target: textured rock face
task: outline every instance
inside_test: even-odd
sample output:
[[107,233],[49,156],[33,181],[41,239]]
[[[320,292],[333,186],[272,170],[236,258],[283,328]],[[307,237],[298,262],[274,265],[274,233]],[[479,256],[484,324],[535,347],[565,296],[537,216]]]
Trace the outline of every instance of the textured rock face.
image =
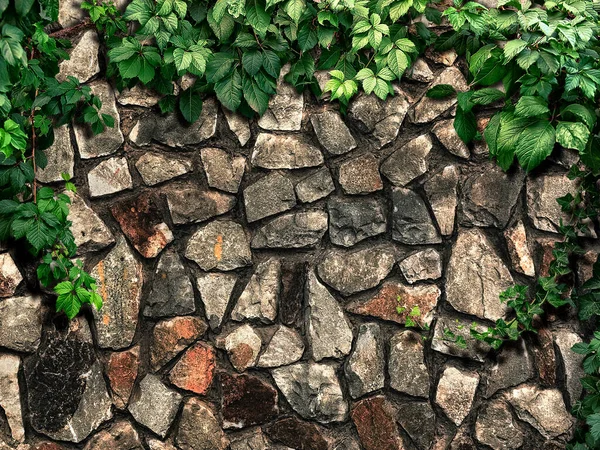
[[47,166],[43,169],[38,169],[36,179],[44,183],[49,183],[62,180],[62,173],[66,173],[72,178],[74,174],[74,160],[75,150],[72,144],[70,136],[70,128],[67,124],[54,129],[54,143],[44,152],[47,158]]
[[21,364],[19,356],[7,354],[0,354],[0,409],[2,409],[7,420],[12,438],[17,441],[23,441],[25,437],[25,433],[21,408],[18,374]]
[[164,320],[157,323],[153,330],[150,351],[150,361],[153,369],[157,370],[174,358],[188,346],[203,335],[207,331],[207,326],[201,319],[194,317],[176,317],[176,318]]
[[486,405],[479,413],[475,427],[475,436],[479,442],[495,449],[502,450],[507,450],[520,448],[523,443],[523,433],[516,425],[513,419],[512,414],[507,404],[501,400],[496,400]]
[[137,432],[129,422],[125,421],[120,421],[114,423],[108,430],[104,430],[98,433],[88,442],[84,448],[84,450],[92,450],[104,448],[118,450],[141,450],[144,448],[140,440]]
[[435,401],[442,408],[446,414],[457,426],[461,425],[463,421],[469,413],[475,396],[475,392],[479,383],[479,376],[477,373],[469,372],[452,367],[447,367],[444,371],[439,381],[437,389]]
[[68,218],[73,224],[71,228],[78,249],[78,253],[84,253],[90,251],[96,251],[104,248],[115,242],[114,238],[106,225],[90,207],[86,204],[84,199],[78,195],[69,192],[68,194],[71,199],[71,203]]
[[380,201],[372,198],[356,198],[340,197],[338,198],[331,198],[328,202],[329,224],[329,232],[332,243],[346,247],[350,247],[367,238],[385,233],[387,224],[385,208]]
[[436,426],[436,418],[434,410],[428,403],[422,402],[415,402],[413,403],[407,403],[399,406],[398,411],[398,420],[402,427],[417,445],[419,449],[430,449],[435,438]]
[[296,205],[296,199],[293,185],[289,179],[277,172],[273,172],[248,187],[244,191],[244,201],[247,220],[251,222],[291,209]]
[[[465,340],[470,339],[470,327],[473,322],[470,320],[449,316],[440,316],[435,327],[431,348],[436,351],[445,354],[457,357],[471,359],[476,361],[483,362],[486,356],[491,349],[489,345],[480,341],[474,341],[465,347],[457,345],[454,341],[450,340],[444,339],[445,330],[448,330],[457,336],[464,338]],[[486,330],[485,326],[478,325],[474,328],[481,333]]]
[[442,235],[446,236],[453,234],[457,203],[458,172],[455,166],[447,166],[439,173],[430,178],[424,185],[428,200],[439,227]]
[[436,250],[428,249],[410,255],[399,263],[399,268],[406,279],[408,283],[412,284],[419,281],[426,280],[436,280],[442,276],[442,265],[441,256]]
[[304,341],[298,332],[285,326],[280,326],[275,332],[266,346],[258,361],[258,367],[279,367],[293,363],[301,359],[305,348]]
[[383,340],[380,327],[376,324],[372,323],[365,323],[360,326],[355,347],[345,366],[345,374],[348,382],[350,393],[353,398],[358,398],[370,392],[380,389],[384,387],[384,357]]
[[[452,97],[441,99],[434,99],[424,96],[415,106],[413,110],[412,120],[416,123],[425,123],[433,120],[442,114],[456,103],[456,97]],[[469,89],[467,83],[461,72],[456,67],[447,67],[428,88],[438,85],[443,84],[449,84],[458,91],[465,91]]]
[[235,206],[236,200],[234,196],[217,191],[208,189],[202,189],[193,184],[188,184],[180,186],[168,187],[166,193],[167,202],[171,217],[175,224],[184,224],[189,223],[202,222],[214,217],[227,213]]
[[15,351],[26,352],[34,352],[38,347],[40,342],[42,331],[42,307],[40,298],[29,296],[24,297],[14,297],[0,300],[0,347],[5,347]]
[[562,360],[568,397],[572,406],[580,397],[582,393],[583,387],[580,381],[585,375],[583,368],[583,356],[572,351],[571,348],[576,344],[582,342],[581,338],[576,334],[569,330],[565,329],[561,329],[554,332],[554,341]]
[[323,211],[314,210],[295,212],[282,215],[272,220],[257,230],[250,245],[254,248],[291,248],[314,247],[319,243],[327,230],[328,220],[327,213]]
[[411,245],[430,244],[441,243],[441,238],[434,224],[423,199],[415,192],[408,189],[398,188],[394,188],[392,192],[393,210],[392,238],[402,243]]
[[355,140],[347,126],[346,126],[339,113],[332,111],[323,111],[323,112],[311,115],[311,123],[314,129],[320,143],[331,155],[340,155],[348,152],[354,149],[357,145]]
[[241,372],[245,371],[247,368],[255,366],[261,348],[262,342],[261,338],[250,325],[245,324],[236,328],[225,336],[220,338],[217,342],[218,345],[226,350],[229,356],[229,360],[235,369]]
[[[254,425],[262,424],[270,421],[277,417],[278,411],[278,397],[277,392],[273,387],[256,377],[245,375],[230,375],[224,372],[220,374],[220,379],[223,395],[222,399],[221,412],[224,421],[223,426],[226,428],[243,428]],[[256,407],[260,404],[260,408]]]
[[295,446],[302,448],[314,450],[328,450],[330,443],[322,434],[322,429],[313,423],[303,422],[295,418],[291,417],[277,421],[266,429],[267,435],[274,441],[283,443],[287,447],[293,448]]
[[245,158],[241,156],[231,156],[229,153],[217,148],[206,148],[201,151],[202,162],[207,178],[210,187],[234,194],[238,192],[239,186],[245,170]]
[[363,155],[342,163],[339,169],[339,182],[346,194],[364,194],[378,191],[383,189],[383,183],[379,171],[379,163],[377,158],[371,153],[367,153]]
[[264,322],[272,322],[276,319],[278,308],[278,300],[280,291],[281,261],[274,259],[270,259],[256,266],[256,270],[240,296],[236,305],[231,314],[232,319],[238,321],[243,321],[246,319],[258,319]]
[[0,254],[0,297],[9,297],[13,295],[16,289],[23,279],[23,278],[17,266],[9,253]]
[[98,73],[100,69],[98,58],[99,46],[98,34],[95,31],[89,30],[83,33],[79,41],[71,51],[69,59],[61,62],[59,65],[59,73],[56,78],[62,82],[66,80],[67,76],[72,76],[78,79],[80,83],[84,83]]
[[116,352],[111,354],[105,366],[105,372],[108,378],[112,394],[113,402],[118,409],[125,409],[129,401],[137,377],[140,360],[139,347],[135,347],[121,352]]
[[229,440],[224,433],[220,426],[215,414],[211,409],[209,405],[195,398],[191,398],[187,400],[183,410],[176,439],[177,445],[181,450],[225,450],[229,445]]
[[171,382],[176,386],[182,389],[202,395],[206,394],[212,383],[214,377],[216,364],[216,352],[211,346],[201,342],[198,342],[187,350],[182,356],[170,372],[169,377]]
[[233,289],[237,281],[237,276],[233,274],[207,273],[198,277],[197,284],[210,326],[213,329],[220,327],[227,309]]
[[135,166],[137,170],[140,174],[145,184],[152,186],[177,177],[192,171],[192,166],[189,161],[171,158],[161,154],[145,153],[136,161]]
[[226,109],[227,108],[222,108],[229,128],[236,137],[241,146],[245,146],[251,137],[251,133],[248,121],[244,116],[238,113],[233,113]]
[[363,447],[367,450],[401,450],[405,448],[394,419],[396,415],[390,403],[382,396],[378,396],[365,399],[356,403],[352,410],[351,417],[357,429]]
[[325,197],[335,190],[334,183],[329,170],[330,169],[324,168],[316,171],[296,184],[295,189],[296,195],[299,201],[303,203],[311,203]]
[[487,384],[485,393],[486,397],[490,397],[501,389],[515,386],[525,382],[534,375],[533,366],[533,360],[529,353],[523,344],[505,347],[498,355],[496,362],[491,367],[487,379]]
[[303,114],[304,101],[302,93],[298,93],[295,87],[284,81],[284,75],[289,71],[284,68],[278,81],[277,86],[277,93],[269,101],[269,106],[266,112],[258,121],[258,126],[266,130],[281,131],[300,131]]
[[157,116],[154,122],[153,133],[153,138],[159,142],[171,147],[184,147],[198,144],[212,137],[216,133],[217,115],[217,105],[215,99],[208,99],[203,102],[202,112],[198,120],[192,124],[186,124],[181,121],[176,113],[169,114],[165,117]]
[[556,199],[565,195],[576,191],[576,186],[575,182],[568,179],[565,175],[559,174],[543,175],[536,178],[530,178],[527,182],[527,201],[529,217],[535,228],[545,231],[558,232],[561,219],[567,224],[569,220],[568,214],[562,212],[561,207],[556,201]]
[[91,197],[99,197],[113,194],[133,188],[132,178],[127,165],[127,160],[124,158],[111,158],[100,163],[92,170],[88,174],[88,181]]
[[453,120],[445,120],[437,123],[432,130],[436,137],[449,152],[459,157],[467,159],[470,157],[470,152],[467,146],[460,138],[454,128]]
[[425,173],[428,165],[427,158],[432,148],[432,143],[431,138],[427,135],[422,135],[410,141],[386,159],[381,166],[381,171],[395,186],[404,186]]
[[251,158],[252,165],[258,167],[266,169],[296,169],[320,166],[323,162],[323,155],[319,149],[307,143],[300,139],[295,135],[279,135],[264,133],[260,133],[257,138]]
[[429,374],[426,366],[424,362],[424,352],[423,341],[420,335],[414,332],[406,330],[393,335],[390,341],[390,352],[388,366],[388,370],[390,378],[390,386],[396,390],[413,396],[422,397],[428,397],[429,393]]
[[526,229],[522,221],[519,221],[504,232],[504,234],[512,263],[515,270],[528,276],[535,276],[535,268],[533,259],[528,245]]

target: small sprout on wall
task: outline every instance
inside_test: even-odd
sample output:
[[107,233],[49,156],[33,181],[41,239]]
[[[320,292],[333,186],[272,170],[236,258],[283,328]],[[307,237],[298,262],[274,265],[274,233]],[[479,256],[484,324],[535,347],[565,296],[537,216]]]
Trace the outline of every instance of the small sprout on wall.
[[[409,306],[403,304],[402,299],[399,294],[397,297],[398,306],[397,304],[396,310],[399,315],[405,315],[404,324],[407,328],[415,328],[419,330],[430,331],[430,325],[424,322],[421,317],[421,311],[419,305]],[[423,335],[423,340],[427,340],[427,337]]]

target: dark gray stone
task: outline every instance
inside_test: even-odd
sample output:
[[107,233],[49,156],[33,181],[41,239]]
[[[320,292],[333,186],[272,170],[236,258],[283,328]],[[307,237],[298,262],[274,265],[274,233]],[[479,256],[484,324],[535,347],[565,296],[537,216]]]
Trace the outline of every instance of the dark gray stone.
[[402,427],[408,434],[420,450],[429,450],[435,438],[436,428],[436,418],[434,410],[429,403],[421,402],[412,402],[403,404],[398,407],[398,420]]
[[423,199],[415,192],[408,189],[398,188],[394,188],[392,192],[393,212],[392,238],[405,244],[414,245],[432,244],[441,243],[441,237],[433,223],[432,219]]
[[419,281],[428,280],[435,280],[441,278],[442,274],[442,262],[440,253],[433,249],[427,249],[410,255],[399,263],[399,268],[406,279],[408,283],[412,284]]
[[235,156],[223,150],[216,148],[206,148],[201,150],[201,154],[202,162],[209,186],[233,194],[237,193],[245,170],[246,161],[243,156]]
[[347,126],[346,126],[339,113],[335,111],[323,111],[323,112],[311,114],[310,120],[319,141],[324,148],[330,153],[334,155],[340,155],[348,152],[354,149],[357,145],[355,140]]
[[245,188],[243,193],[246,215],[248,222],[253,222],[264,218],[293,208],[296,204],[296,199],[293,185],[289,179],[277,172],[272,172],[251,185]]
[[274,367],[278,367],[291,364],[301,359],[305,349],[305,346],[301,335],[296,330],[280,325],[273,335],[270,341],[266,344],[264,352],[260,355],[257,366],[270,368]]
[[424,185],[425,191],[433,213],[440,229],[442,235],[447,236],[453,234],[455,220],[457,203],[458,203],[457,197],[458,171],[455,166],[447,166],[439,173],[430,178]]
[[313,202],[325,197],[335,190],[335,188],[331,174],[327,167],[323,167],[297,183],[295,187],[296,194],[300,202],[305,203]]
[[217,105],[215,99],[209,98],[204,101],[201,114],[199,118],[195,123],[191,124],[184,123],[179,117],[177,113],[171,113],[164,117],[156,117],[156,125],[154,128],[153,138],[157,141],[171,147],[183,147],[198,144],[214,136],[216,131],[217,117]]
[[23,297],[13,297],[0,300],[0,347],[5,347],[15,351],[26,352],[33,352],[39,347],[42,330],[42,306],[40,298],[32,296],[25,296]]
[[487,379],[487,383],[484,396],[489,397],[495,394],[498,390],[516,386],[526,381],[534,376],[533,360],[523,341],[517,344],[503,347],[502,351],[497,355],[495,363],[491,367]]
[[236,305],[231,314],[232,319],[238,321],[257,319],[263,322],[268,323],[275,321],[277,315],[280,290],[281,263],[279,259],[271,258],[257,265],[256,269],[238,300]]
[[353,398],[357,398],[369,393],[383,388],[385,380],[384,369],[385,364],[384,357],[384,344],[383,339],[379,325],[374,323],[365,323],[360,325],[355,347],[345,365],[345,374],[348,384],[350,393]]
[[229,273],[206,273],[199,276],[197,280],[197,285],[200,292],[201,298],[204,305],[205,313],[210,325],[211,329],[216,329],[221,326],[234,288],[237,281],[237,275]]
[[478,441],[494,449],[503,450],[509,450],[519,448],[523,445],[524,439],[524,435],[513,419],[512,413],[507,405],[503,400],[497,399],[485,405],[479,412],[475,426],[475,436]]
[[388,371],[390,378],[390,385],[394,390],[414,396],[428,398],[430,387],[429,373],[424,358],[424,348],[422,336],[414,331],[406,330],[394,334],[390,341],[390,352],[388,364]]
[[352,246],[361,241],[370,237],[385,233],[387,224],[386,217],[386,212],[383,203],[377,199],[369,198],[332,198],[328,200],[329,222],[329,233],[331,241],[335,244],[347,247]]
[[395,186],[404,186],[425,173],[428,167],[428,163],[427,158],[432,148],[432,142],[429,135],[421,135],[407,143],[390,155],[381,165],[381,171]]
[[470,152],[468,147],[461,139],[454,128],[454,120],[451,119],[438,122],[433,128],[432,130],[438,139],[450,153],[465,159],[470,158]]
[[251,244],[252,248],[292,248],[315,247],[320,241],[327,230],[328,218],[326,211],[314,210],[308,210],[284,214],[270,221],[257,230],[252,240]]

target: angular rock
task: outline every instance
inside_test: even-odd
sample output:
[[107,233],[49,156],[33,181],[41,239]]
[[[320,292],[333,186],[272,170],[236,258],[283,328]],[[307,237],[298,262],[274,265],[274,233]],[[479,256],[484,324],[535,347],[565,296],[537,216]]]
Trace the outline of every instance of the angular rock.
[[443,51],[435,51],[430,48],[427,52],[427,57],[436,63],[445,65],[446,66],[452,66],[458,57],[458,55],[454,49]]
[[217,341],[217,345],[223,348],[227,351],[230,361],[234,368],[240,372],[244,372],[247,368],[255,366],[261,349],[262,342],[261,338],[249,324],[245,324],[236,328],[223,337],[219,337]]
[[216,131],[217,119],[217,104],[214,98],[208,98],[203,103],[202,111],[198,120],[192,124],[188,124],[183,122],[176,113],[171,113],[164,117],[157,117],[153,137],[157,141],[170,147],[184,147],[198,144],[213,137]]
[[305,203],[313,202],[325,197],[335,190],[335,188],[331,174],[327,167],[323,167],[297,183],[295,187],[296,196],[300,202]]
[[148,373],[139,384],[139,392],[132,399],[129,406],[129,411],[137,422],[146,427],[164,439],[179,409],[182,397],[181,395],[173,390],[166,387],[157,376]]
[[113,128],[107,128],[101,133],[94,136],[89,125],[76,123],[73,126],[78,147],[79,153],[82,159],[88,159],[113,154],[124,143],[124,138],[120,126],[120,117],[116,105],[114,92],[110,85],[104,80],[98,80],[89,84],[93,94],[97,96],[102,102],[102,107],[100,113],[109,115],[113,117],[115,124]]
[[223,428],[243,428],[268,422],[276,418],[279,412],[277,391],[269,384],[256,377],[247,375],[232,375],[222,372],[219,376],[222,393],[221,412],[223,419]]
[[243,156],[234,156],[223,150],[216,148],[205,148],[201,150],[202,163],[207,177],[208,184],[210,187],[234,194],[238,192],[241,181],[244,174],[246,161]]
[[201,274],[197,279],[197,284],[205,310],[205,315],[209,322],[211,329],[216,329],[220,327],[223,321],[224,316],[230,301],[231,294],[237,281],[237,275],[233,274],[211,273]]
[[263,116],[258,120],[258,126],[266,130],[281,131],[299,131],[301,126],[304,102],[302,93],[297,91],[295,87],[284,81],[284,75],[289,72],[289,68],[283,68],[277,83],[276,94],[269,99],[269,105],[267,110]]
[[282,284],[281,295],[282,302],[280,302],[280,317],[282,322],[287,325],[292,325],[298,322],[302,312],[304,297],[304,289],[307,270],[307,263],[304,261],[283,261],[282,268],[282,275],[281,280]]
[[376,156],[371,153],[367,153],[353,159],[343,162],[339,168],[339,183],[346,194],[364,194],[381,190],[383,189],[383,183],[379,171],[379,162]]
[[494,449],[503,450],[509,450],[519,448],[523,445],[524,435],[513,420],[512,414],[506,403],[502,400],[498,399],[491,402],[484,406],[479,412],[475,426],[475,437],[481,443]]
[[392,188],[393,214],[392,238],[402,243],[410,245],[417,245],[441,243],[441,238],[439,233],[433,222],[428,209],[425,203],[419,194],[411,190],[402,188]]
[[98,450],[102,449],[121,450],[143,450],[144,448],[140,440],[137,432],[128,421],[122,420],[114,423],[109,429],[100,431],[90,439],[84,448],[84,450]]
[[163,320],[157,323],[154,328],[152,334],[152,340],[150,344],[150,362],[152,370],[157,371],[204,334],[208,327],[200,318],[194,317],[175,317],[175,318]]
[[232,319],[238,321],[243,321],[247,319],[258,319],[263,322],[269,323],[276,320],[278,308],[278,301],[280,290],[281,262],[278,259],[272,258],[257,265],[256,269],[250,280],[241,294],[235,307],[231,314]]
[[132,343],[137,326],[144,277],[142,265],[134,256],[124,238],[120,237],[116,245],[105,258],[96,265],[91,272],[91,276],[97,280],[98,291],[103,298],[103,306],[100,312],[93,308],[94,317],[96,323],[98,344],[100,348],[111,348],[116,350],[128,347]]
[[407,70],[406,75],[409,79],[420,82],[424,83],[428,83],[434,80],[434,75],[426,61],[422,58],[417,58],[413,64],[412,67]]
[[478,229],[460,230],[453,248],[447,270],[446,291],[447,301],[458,311],[495,321],[503,317],[507,309],[506,305],[499,301],[499,296],[504,290],[513,285],[513,278],[491,243],[483,232]]
[[351,352],[353,337],[352,328],[341,307],[337,301],[329,292],[326,287],[319,282],[314,272],[310,271],[308,275],[307,285],[308,307],[306,312],[307,322],[307,333],[313,359],[317,362],[325,358],[342,358]]
[[32,296],[25,296],[23,297],[13,297],[0,300],[0,347],[4,347],[13,350],[21,352],[35,352],[40,343],[42,331],[42,306],[40,298]]
[[81,2],[78,0],[64,0],[59,2],[58,23],[64,28],[70,27],[82,21],[87,13],[80,7]]
[[[451,107],[458,101],[455,96],[448,97],[443,99],[435,99],[423,96],[413,109],[411,118],[414,123],[425,123],[430,122],[442,114]],[[428,88],[430,89],[434,86],[442,84],[449,84],[458,91],[465,91],[469,89],[466,81],[463,75],[457,67],[447,67]]]
[[470,156],[470,151],[468,147],[461,139],[454,128],[454,121],[452,119],[441,121],[435,124],[432,131],[438,139],[449,152],[457,156],[468,160]]
[[215,269],[225,271],[233,270],[240,267],[251,265],[252,261],[252,256],[247,237],[244,230],[241,225],[235,222],[222,220],[224,221],[213,221],[197,230],[188,241],[185,256],[189,259],[195,262],[204,270],[210,270]]
[[16,289],[23,279],[23,278],[17,266],[9,253],[2,253],[0,256],[0,297],[9,297],[13,295]]
[[217,419],[209,404],[203,402],[196,398],[192,397],[186,401],[181,418],[176,439],[177,447],[182,450],[226,450],[229,446],[229,440],[221,428]]
[[352,409],[351,416],[358,433],[361,442],[365,450],[403,450],[405,447],[402,439],[399,433],[395,418],[397,413],[387,399],[383,395],[364,399],[356,403]]
[[148,440],[147,438],[147,443],[150,450],[177,450],[175,446],[169,442],[167,441],[161,441],[157,439],[155,439],[149,438]]
[[439,227],[442,235],[447,236],[453,234],[457,203],[457,194],[458,172],[455,166],[447,166],[439,173],[430,178],[424,185],[428,200]]
[[514,269],[519,272],[531,277],[535,276],[535,268],[534,263],[528,244],[526,230],[522,221],[520,220],[504,232],[504,234],[512,263]]
[[429,397],[430,381],[428,370],[425,364],[423,340],[420,334],[409,330],[404,330],[393,335],[390,341],[390,351],[388,365],[388,371],[390,379],[390,386],[397,391],[417,397]]
[[395,259],[392,249],[384,247],[368,248],[354,252],[342,251],[334,251],[327,254],[324,259],[318,266],[318,272],[320,277],[324,282],[344,295],[348,295],[369,289],[378,285],[392,270]]
[[305,419],[316,420],[323,423],[340,422],[346,419],[348,412],[348,405],[343,395],[340,384],[335,372],[335,368],[331,365],[308,362],[301,362],[272,370],[272,374],[277,386],[293,409]]
[[183,315],[193,313],[195,309],[194,295],[193,288],[185,267],[175,248],[169,248],[160,258],[155,271],[152,286],[146,300],[146,305],[144,309],[144,315],[148,317],[159,317]]
[[248,119],[242,115],[238,113],[234,113],[230,111],[225,108],[222,108],[228,124],[229,128],[236,136],[241,146],[245,146],[251,137],[251,131],[249,126]]
[[72,178],[74,174],[74,162],[75,150],[72,144],[70,136],[70,128],[67,124],[54,129],[54,141],[50,147],[44,151],[47,159],[47,166],[43,169],[38,169],[36,175],[36,179],[43,183],[50,183],[59,181],[63,181],[62,174],[66,173]]
[[125,88],[117,93],[116,97],[119,104],[127,106],[131,105],[149,108],[156,106],[163,96],[160,94],[142,85],[137,84],[131,88]]
[[448,417],[458,426],[460,426],[469,413],[474,400],[476,390],[480,379],[477,373],[464,370],[460,370],[454,367],[446,367],[439,381],[435,399],[436,403],[440,406]]
[[357,398],[374,391],[383,388],[385,379],[384,372],[384,355],[383,340],[380,327],[374,323],[365,323],[360,326],[355,347],[351,355],[345,365],[345,375],[348,382],[350,393],[353,398]]
[[267,223],[256,231],[251,243],[252,248],[291,248],[314,247],[320,242],[328,227],[328,217],[326,211],[314,210],[288,213],[280,216]]
[[557,380],[558,363],[554,347],[554,340],[551,331],[545,326],[538,329],[538,332],[532,340],[532,344],[530,348],[535,358],[535,364],[539,377],[546,386],[556,386]]
[[281,325],[277,329],[268,343],[264,351],[260,356],[257,365],[259,367],[265,367],[269,368],[278,367],[291,364],[301,359],[304,352],[305,346],[302,338],[298,332],[291,328]]
[[182,224],[202,222],[217,216],[224,214],[233,209],[236,203],[235,196],[227,194],[214,190],[201,188],[193,184],[169,186],[165,191],[169,211],[174,224]]
[[24,441],[25,435],[21,405],[21,398],[19,386],[18,375],[19,369],[21,364],[19,356],[7,354],[0,354],[0,408],[6,418],[12,438],[17,441]]
[[436,418],[434,410],[429,403],[423,402],[412,402],[403,404],[398,407],[398,420],[400,424],[420,450],[429,450],[435,438],[436,428]]
[[243,193],[246,215],[248,222],[253,222],[264,218],[293,208],[296,204],[296,199],[293,185],[289,179],[277,172],[272,172],[251,185],[245,188]]
[[340,155],[348,152],[356,148],[357,144],[354,138],[338,112],[329,110],[326,110],[319,113],[314,113],[310,115],[311,124],[320,143],[331,155]]
[[216,365],[216,353],[213,347],[203,342],[197,342],[185,352],[169,373],[169,379],[172,384],[182,389],[196,393],[196,394],[205,395],[211,386],[214,377]]
[[495,394],[498,390],[518,385],[526,381],[534,376],[534,372],[533,359],[526,347],[524,341],[516,345],[510,346],[505,345],[497,356],[495,362],[491,367],[487,379],[487,383],[484,395],[488,398]]
[[251,162],[253,166],[267,169],[296,169],[319,166],[324,162],[323,156],[320,150],[294,135],[278,135],[267,133],[260,133],[257,138],[251,157]]
[[135,163],[136,168],[140,174],[145,184],[152,186],[177,177],[192,171],[192,165],[189,161],[171,158],[161,154],[149,153],[144,153]]
[[78,248],[78,254],[100,250],[112,244],[115,240],[105,223],[100,218],[86,203],[84,199],[78,195],[68,191],[71,202],[69,210],[68,220],[72,222],[71,230],[73,234],[75,242]]
[[253,429],[247,430],[237,434],[230,436],[230,450],[254,450],[267,449],[269,448],[269,444],[268,440],[259,427]]
[[289,417],[279,420],[265,429],[266,434],[274,441],[283,443],[286,447],[295,448],[293,447],[309,450],[330,450],[329,441],[323,435],[324,431],[321,427],[309,422],[303,422],[293,417]]
[[328,200],[329,223],[329,233],[332,243],[346,247],[350,247],[363,240],[386,232],[387,221],[386,220],[387,212],[381,201],[373,198],[332,198]]
[[401,271],[408,283],[412,284],[418,281],[429,280],[435,280],[441,278],[442,274],[442,265],[441,256],[439,252],[433,249],[427,249],[413,254],[404,259],[398,264]]
[[576,401],[580,399],[582,393],[583,387],[580,381],[585,375],[583,368],[583,362],[584,356],[576,353],[571,350],[574,345],[583,342],[579,335],[567,329],[559,329],[553,332],[554,336],[554,342],[562,363],[562,368],[565,375],[565,383],[570,404],[573,405]]
[[59,65],[59,72],[56,77],[58,81],[62,82],[66,80],[68,76],[72,76],[78,79],[80,83],[84,83],[100,72],[98,54],[100,45],[97,33],[91,30],[87,30],[82,35],[80,39],[70,52],[68,60],[63,60]]
[[394,152],[381,164],[381,172],[396,186],[404,186],[425,173],[428,168],[428,163],[427,159],[432,147],[432,142],[429,135],[425,134],[410,141]]
[[102,162],[92,169],[88,174],[88,181],[90,196],[91,198],[109,195],[133,188],[133,182],[129,170],[126,158],[112,158]]
[[[432,349],[441,353],[453,356],[470,359],[480,362],[484,361],[487,354],[491,349],[489,345],[481,341],[471,341],[470,332],[472,321],[463,319],[458,319],[448,316],[441,316],[437,320],[431,345]],[[454,336],[464,338],[468,343],[466,347],[458,345],[454,339],[445,338],[446,330],[450,331]],[[475,329],[480,332],[485,331],[488,327],[479,325]]]
[[105,368],[106,373],[112,393],[113,402],[118,409],[125,409],[129,401],[137,377],[140,362],[139,353],[139,347],[134,347],[125,351],[112,353],[108,359]]
[[567,213],[562,212],[561,207],[556,199],[564,196],[570,193],[574,194],[577,187],[577,181],[568,179],[566,175],[562,174],[550,174],[527,179],[527,197],[528,215],[534,227],[541,230],[558,233],[561,220],[566,224],[569,223],[570,218]]

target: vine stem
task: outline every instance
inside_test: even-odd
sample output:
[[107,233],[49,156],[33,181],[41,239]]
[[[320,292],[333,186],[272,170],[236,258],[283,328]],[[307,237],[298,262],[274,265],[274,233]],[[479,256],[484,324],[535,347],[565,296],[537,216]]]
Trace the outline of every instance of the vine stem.
[[[35,110],[32,105],[32,108],[30,114],[30,120],[32,133],[32,137],[31,141],[32,145],[32,162],[34,175],[33,178],[33,202],[37,204],[37,175],[36,152],[36,136],[34,120],[35,120]],[[35,48],[32,44],[32,48],[30,56],[30,60],[33,60],[35,55]],[[36,87],[34,98],[34,102],[38,95],[39,91]]]

